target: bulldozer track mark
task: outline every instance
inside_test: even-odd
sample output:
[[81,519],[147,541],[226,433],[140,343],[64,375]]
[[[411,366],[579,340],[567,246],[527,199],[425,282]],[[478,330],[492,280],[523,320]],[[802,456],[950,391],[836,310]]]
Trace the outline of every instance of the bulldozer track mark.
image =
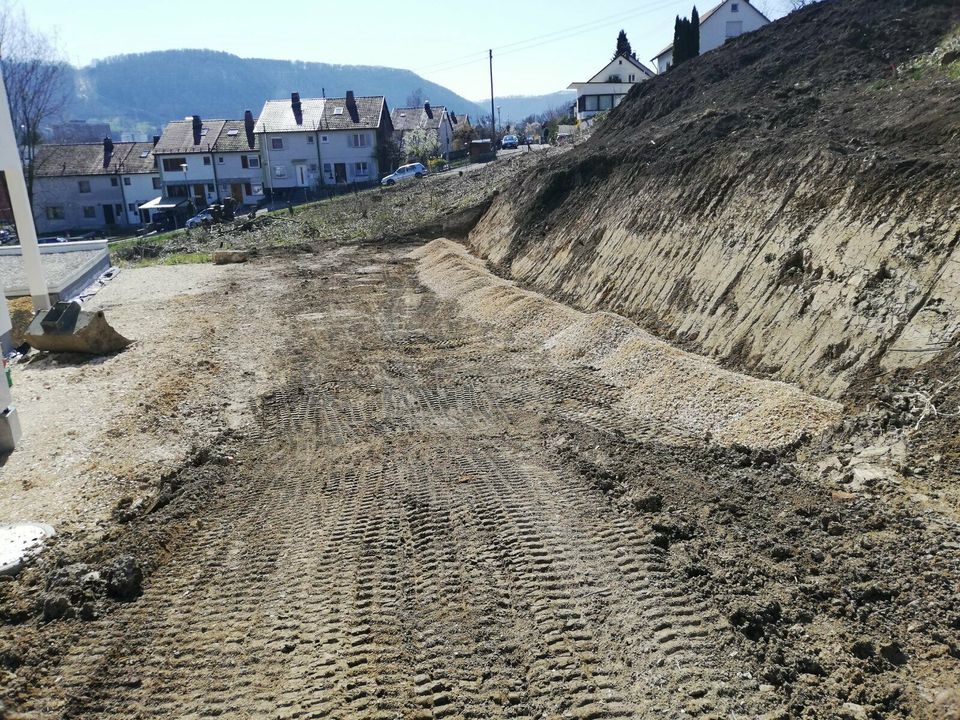
[[[350,275],[307,292],[307,301],[322,307],[325,297],[365,310],[295,325],[300,343],[317,358],[292,364],[286,386],[258,401],[258,436],[241,455],[242,473],[209,500],[196,533],[180,536],[168,562],[152,576],[141,599],[92,624],[63,664],[64,695],[72,717],[192,718],[213,715],[243,718],[626,718],[684,713],[692,717],[727,716],[748,707],[749,690],[724,674],[717,648],[727,630],[714,608],[695,601],[668,563],[652,529],[610,507],[593,484],[546,453],[543,418],[560,412],[577,422],[623,433],[627,418],[616,413],[611,388],[591,377],[543,365],[535,354],[511,351],[433,296],[420,293],[411,267],[394,265],[376,278],[378,292],[358,288]],[[653,442],[658,428],[642,426],[634,434]],[[426,355],[406,356],[412,345],[425,347]]]

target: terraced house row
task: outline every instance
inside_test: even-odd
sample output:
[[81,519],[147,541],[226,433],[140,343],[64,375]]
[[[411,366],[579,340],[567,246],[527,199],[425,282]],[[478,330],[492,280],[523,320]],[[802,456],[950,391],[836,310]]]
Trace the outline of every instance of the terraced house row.
[[[75,236],[90,233],[124,233],[151,222],[170,221],[231,197],[239,207],[256,206],[267,201],[303,200],[310,193],[329,187],[373,184],[394,168],[388,145],[396,134],[385,96],[361,97],[348,90],[344,98],[303,98],[293,92],[289,100],[267,100],[257,118],[248,109],[241,120],[205,119],[197,115],[170,122],[152,143],[115,143],[107,137],[102,143],[49,144],[41,146],[33,160],[33,209],[38,230],[41,235]],[[423,129],[438,133],[440,147],[449,148],[450,122],[445,108],[432,108],[425,102]]]

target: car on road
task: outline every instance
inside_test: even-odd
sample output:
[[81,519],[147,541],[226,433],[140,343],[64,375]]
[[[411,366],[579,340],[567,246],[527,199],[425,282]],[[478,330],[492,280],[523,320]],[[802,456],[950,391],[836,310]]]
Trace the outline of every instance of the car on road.
[[530,145],[534,144],[534,137],[531,135],[527,135],[526,138],[526,144]]
[[197,227],[207,223],[213,223],[213,213],[209,210],[204,210],[189,219],[185,222],[185,227],[189,229]]
[[519,146],[519,140],[517,136],[512,134],[504,136],[501,142],[501,149],[517,149]]
[[413,163],[399,167],[395,172],[384,177],[381,181],[381,185],[386,186],[391,186],[398,182],[415,178],[419,179],[423,177],[427,174],[427,169],[422,163]]

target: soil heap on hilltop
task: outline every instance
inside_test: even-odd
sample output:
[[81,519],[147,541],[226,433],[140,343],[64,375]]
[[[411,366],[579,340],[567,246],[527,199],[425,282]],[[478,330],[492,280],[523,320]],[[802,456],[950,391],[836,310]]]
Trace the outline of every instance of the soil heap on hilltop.
[[540,166],[524,184],[529,194],[500,197],[471,236],[472,247],[502,273],[583,309],[610,309],[640,322],[665,337],[754,373],[797,383],[814,392],[839,399],[861,373],[917,366],[950,345],[960,329],[960,256],[955,256],[960,230],[960,30],[960,4],[950,0],[826,0],[636,86],[623,103],[599,123],[591,139],[567,155]]

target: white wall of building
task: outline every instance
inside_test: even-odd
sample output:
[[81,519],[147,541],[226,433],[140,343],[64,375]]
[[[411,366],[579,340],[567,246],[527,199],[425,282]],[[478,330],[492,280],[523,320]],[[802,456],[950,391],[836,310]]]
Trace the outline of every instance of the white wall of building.
[[[223,199],[232,196],[232,185],[241,185],[243,204],[255,204],[261,201],[264,196],[263,163],[258,149],[242,152],[217,153],[215,157],[218,182],[220,186],[220,194]],[[248,167],[244,168],[242,158],[246,157]]]
[[[276,189],[314,186],[318,183],[334,185],[337,181],[337,165],[343,165],[341,181],[363,183],[375,181],[379,178],[379,170],[376,158],[376,131],[371,129],[351,131],[335,131],[268,133],[260,136],[262,158],[268,186]],[[273,139],[281,139],[283,148],[274,147]],[[356,136],[363,136],[362,145],[356,146]]]
[[[768,20],[746,0],[728,0],[700,25],[700,53],[703,54],[722,46],[727,40],[745,33],[754,31],[768,24]],[[657,71],[661,74],[666,72],[673,63],[672,49],[657,58]]]
[[141,225],[141,218],[137,206],[162,195],[159,172],[155,174],[139,174],[122,176],[121,180],[124,184],[123,195],[126,202],[126,210],[125,215],[128,225]]

